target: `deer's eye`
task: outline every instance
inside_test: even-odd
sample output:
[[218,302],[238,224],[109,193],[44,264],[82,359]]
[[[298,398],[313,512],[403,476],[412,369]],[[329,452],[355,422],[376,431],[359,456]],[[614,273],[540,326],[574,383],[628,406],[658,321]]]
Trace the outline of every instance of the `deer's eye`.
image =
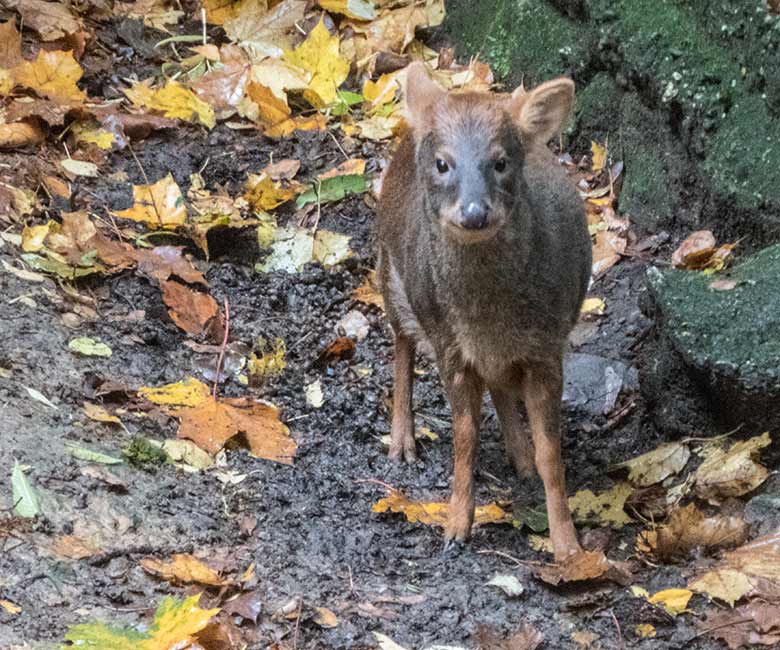
[[501,173],[505,172],[507,167],[507,163],[506,159],[502,157],[497,160],[494,164],[494,168],[496,172]]
[[440,174],[446,174],[449,170],[449,166],[447,162],[441,158],[437,158],[435,162],[436,162],[436,166],[437,170]]

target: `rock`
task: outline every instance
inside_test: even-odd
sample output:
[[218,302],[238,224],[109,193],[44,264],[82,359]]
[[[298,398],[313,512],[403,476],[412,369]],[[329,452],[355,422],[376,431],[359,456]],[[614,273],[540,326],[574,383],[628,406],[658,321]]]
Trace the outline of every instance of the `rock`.
[[[780,345],[780,245],[774,245],[746,258],[730,271],[715,278],[698,272],[673,270],[663,271],[653,268],[648,271],[647,280],[659,337],[668,341],[722,420],[732,426],[743,424],[758,430],[775,429],[780,423]],[[716,291],[709,286],[716,279],[728,279],[737,281],[737,286],[729,291]],[[656,401],[662,403],[666,400],[661,396]]]
[[592,415],[607,415],[612,411],[622,390],[636,390],[638,386],[637,371],[619,361],[584,353],[571,353],[564,356],[564,384],[563,401],[569,407],[582,410]]
[[370,324],[367,318],[358,310],[351,310],[337,323],[336,328],[337,334],[346,336],[361,341],[367,337],[370,329]]
[[766,483],[762,494],[752,497],[745,506],[744,517],[747,522],[752,525],[757,525],[758,529],[757,535],[765,535],[780,527],[780,477],[774,475]]

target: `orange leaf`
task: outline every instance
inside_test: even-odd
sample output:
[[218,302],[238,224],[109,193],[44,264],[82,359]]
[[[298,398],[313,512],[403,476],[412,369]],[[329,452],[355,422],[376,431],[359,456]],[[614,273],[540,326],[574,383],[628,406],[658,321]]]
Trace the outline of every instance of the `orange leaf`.
[[30,62],[26,61],[18,65],[13,72],[15,80],[18,84],[31,89],[40,95],[64,104],[81,104],[86,98],[86,94],[78,88],[76,83],[83,75],[82,68],[73,56],[73,52],[39,50],[37,60]]
[[221,586],[230,584],[229,580],[222,579],[218,573],[190,554],[174,554],[169,562],[146,557],[140,561],[141,566],[148,572],[172,583],[194,583],[215,586]]
[[163,300],[169,308],[168,312],[175,324],[187,333],[198,336],[206,335],[215,340],[219,340],[224,332],[224,322],[216,301],[209,294],[197,291],[175,281],[168,280],[160,283],[163,294]]
[[289,430],[279,419],[279,411],[273,405],[236,398],[219,401],[211,397],[197,406],[183,409],[176,409],[168,412],[180,419],[180,428],[177,437],[189,439],[209,453],[215,454],[223,448],[228,441],[240,435],[237,441],[247,447],[253,456],[292,465],[292,459],[296,452],[297,444],[289,435]]

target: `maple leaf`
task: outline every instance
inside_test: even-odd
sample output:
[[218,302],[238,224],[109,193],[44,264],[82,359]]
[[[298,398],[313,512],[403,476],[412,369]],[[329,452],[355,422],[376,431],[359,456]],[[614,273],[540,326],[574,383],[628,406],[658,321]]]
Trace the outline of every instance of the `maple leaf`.
[[114,212],[117,217],[129,219],[143,223],[153,228],[170,228],[185,224],[187,213],[182,194],[171,173],[149,185],[133,185],[133,192],[134,206],[128,209]]
[[36,60],[31,62],[25,61],[14,68],[13,75],[16,83],[33,90],[41,96],[66,104],[81,104],[86,98],[86,94],[78,88],[77,81],[83,76],[83,70],[70,51],[66,52],[57,50],[49,51],[41,49],[38,53]]
[[216,125],[214,110],[211,106],[200,99],[189,89],[174,80],[168,80],[162,88],[155,89],[151,88],[151,80],[134,83],[136,84],[122,91],[134,105],[162,113],[164,117],[192,122],[198,121],[210,129]]
[[207,452],[213,455],[219,451],[232,439],[241,437],[237,441],[243,444],[253,456],[286,464],[292,464],[292,459],[296,452],[297,444],[289,435],[289,430],[279,419],[279,410],[273,405],[236,398],[219,401],[211,396],[195,407],[169,410],[170,414],[180,419],[178,437],[190,439]]
[[595,495],[591,490],[583,490],[570,497],[568,503],[574,517],[577,521],[586,522],[597,520],[601,522],[610,524],[615,528],[620,528],[626,524],[631,523],[631,519],[624,511],[625,502],[634,490],[628,483],[619,483],[609,490]]
[[304,97],[314,108],[321,108],[337,99],[337,89],[346,80],[350,66],[349,61],[340,55],[338,34],[330,35],[322,19],[310,33],[305,41],[292,51],[286,51],[283,56],[284,60],[313,73],[308,88],[304,93]]

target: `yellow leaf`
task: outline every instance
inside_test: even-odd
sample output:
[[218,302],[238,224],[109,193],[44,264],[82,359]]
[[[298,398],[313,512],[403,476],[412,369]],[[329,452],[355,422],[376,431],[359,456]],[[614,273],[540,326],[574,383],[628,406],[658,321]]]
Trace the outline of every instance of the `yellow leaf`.
[[365,172],[366,160],[359,158],[351,158],[341,163],[336,167],[329,170],[317,176],[320,181],[330,178],[343,175],[363,175]]
[[114,135],[112,132],[92,126],[86,123],[76,123],[70,128],[77,143],[85,143],[94,144],[101,149],[106,150],[110,150],[114,143]]
[[655,627],[651,624],[638,624],[635,628],[635,633],[638,637],[643,638],[651,638],[656,636],[656,631]]
[[247,371],[249,375],[258,376],[262,378],[280,374],[286,368],[285,355],[286,349],[284,339],[278,336],[272,344],[261,337],[257,344],[259,355],[253,352],[248,359],[247,364]]
[[396,92],[399,90],[400,86],[398,79],[398,72],[382,74],[375,82],[367,78],[363,85],[362,93],[366,101],[371,103],[372,108],[377,108],[395,99]]
[[24,86],[33,90],[39,95],[64,104],[82,103],[86,98],[86,94],[79,89],[76,82],[82,77],[83,72],[81,67],[74,57],[72,51],[49,51],[41,49],[38,53],[37,59],[31,62],[25,61],[16,66],[12,71],[17,84]]
[[22,608],[7,600],[0,600],[0,607],[8,613],[8,614],[13,615],[20,613],[22,610]]
[[206,11],[206,21],[211,24],[222,25],[227,21],[236,17],[244,10],[251,7],[256,7],[260,10],[267,11],[267,0],[203,0],[203,6]]
[[338,87],[345,81],[349,72],[350,63],[339,54],[339,37],[335,34],[331,36],[322,19],[310,33],[305,41],[292,51],[288,51],[282,56],[285,60],[312,73],[312,77],[307,91],[304,92],[304,97],[313,107],[320,108],[336,100]]
[[265,174],[250,174],[245,186],[246,190],[244,196],[253,209],[266,211],[272,209],[289,200],[295,196],[295,190],[284,188]]
[[182,381],[162,386],[157,388],[145,387],[140,388],[138,393],[147,400],[156,404],[161,404],[171,406],[183,406],[192,407],[197,406],[205,401],[209,397],[210,393],[209,387],[196,379],[190,377]]
[[12,73],[11,71],[5,68],[0,68],[0,96],[4,96],[9,95],[15,84]]
[[529,546],[533,549],[539,552],[546,552],[552,555],[554,551],[550,537],[547,537],[535,534],[529,534],[528,539]]
[[673,588],[660,591],[647,599],[649,603],[662,605],[667,612],[673,616],[675,616],[686,611],[688,603],[694,592],[687,589],[677,588]]
[[602,171],[606,163],[607,155],[607,147],[600,145],[594,141],[591,142],[592,164],[592,170],[594,173],[598,173]]
[[691,453],[687,445],[681,442],[673,442],[661,446],[649,452],[614,466],[616,468],[625,468],[629,470],[628,478],[631,483],[639,487],[647,487],[661,482],[682,470],[689,460]]
[[700,497],[716,504],[724,498],[741,496],[755,489],[765,481],[769,474],[768,470],[758,462],[759,450],[771,444],[770,435],[766,432],[761,435],[735,443],[727,450],[720,449],[715,443],[706,446],[703,451],[704,460],[694,475],[695,491]]
[[257,116],[246,114],[250,119],[261,123],[268,127],[273,127],[287,120],[290,116],[291,110],[285,99],[280,98],[269,88],[261,84],[254,82],[250,82],[247,88],[247,95],[257,106]]
[[193,641],[192,636],[204,628],[212,617],[219,613],[219,608],[207,610],[200,609],[197,604],[200,598],[200,594],[187,598],[184,602],[180,602],[171,597],[166,597],[161,603],[156,612],[153,624],[149,631],[152,632],[152,637],[139,643],[139,650],[169,650],[175,646],[184,647],[181,642],[188,641]]
[[51,220],[45,224],[34,226],[25,226],[22,235],[22,249],[26,252],[38,252],[43,249],[45,240],[53,226],[57,228],[58,224]]
[[583,315],[604,315],[606,306],[604,299],[597,297],[592,297],[584,300],[580,312]]
[[211,106],[201,100],[189,89],[183,86],[174,80],[168,80],[163,88],[151,89],[151,79],[141,82],[136,83],[131,87],[123,91],[134,105],[162,113],[165,117],[193,122],[198,121],[210,129],[214,127],[216,123],[214,110]]
[[358,287],[353,291],[352,298],[357,301],[366,304],[372,304],[384,310],[384,300],[382,296],[378,291],[376,287],[376,271],[370,271],[362,285]]
[[633,491],[633,487],[626,483],[619,483],[609,490],[597,495],[589,490],[578,491],[573,497],[569,498],[569,507],[575,519],[582,522],[597,520],[603,523],[611,524],[614,528],[620,528],[633,520],[624,512],[625,502]]
[[300,116],[288,119],[283,122],[272,127],[265,128],[264,134],[271,138],[278,138],[287,136],[296,130],[300,130],[304,131],[315,130],[324,131],[327,127],[327,121],[324,115],[318,113],[310,116]]
[[148,572],[172,583],[194,583],[212,586],[221,586],[230,584],[229,580],[222,579],[218,573],[190,554],[174,554],[170,561],[163,561],[152,558],[145,558],[140,561],[141,566]]
[[706,573],[702,576],[690,582],[688,586],[695,592],[705,593],[711,597],[719,599],[733,607],[736,602],[753,591],[754,587],[752,579],[742,572],[734,569],[722,568]]
[[[423,502],[410,499],[397,490],[392,490],[388,496],[377,501],[372,507],[372,511],[378,513],[388,512],[403,513],[409,522],[414,523],[418,522],[424,524],[443,527],[447,524],[448,518],[449,504],[442,502]],[[475,507],[474,527],[492,523],[506,523],[511,521],[513,515],[494,503]]]
[[84,402],[83,405],[85,415],[92,420],[105,423],[110,423],[121,424],[120,418],[108,412],[105,408],[90,402]]
[[133,185],[134,207],[125,210],[114,212],[116,216],[129,219],[143,223],[153,228],[170,228],[185,224],[187,212],[181,190],[170,173],[151,185]]

